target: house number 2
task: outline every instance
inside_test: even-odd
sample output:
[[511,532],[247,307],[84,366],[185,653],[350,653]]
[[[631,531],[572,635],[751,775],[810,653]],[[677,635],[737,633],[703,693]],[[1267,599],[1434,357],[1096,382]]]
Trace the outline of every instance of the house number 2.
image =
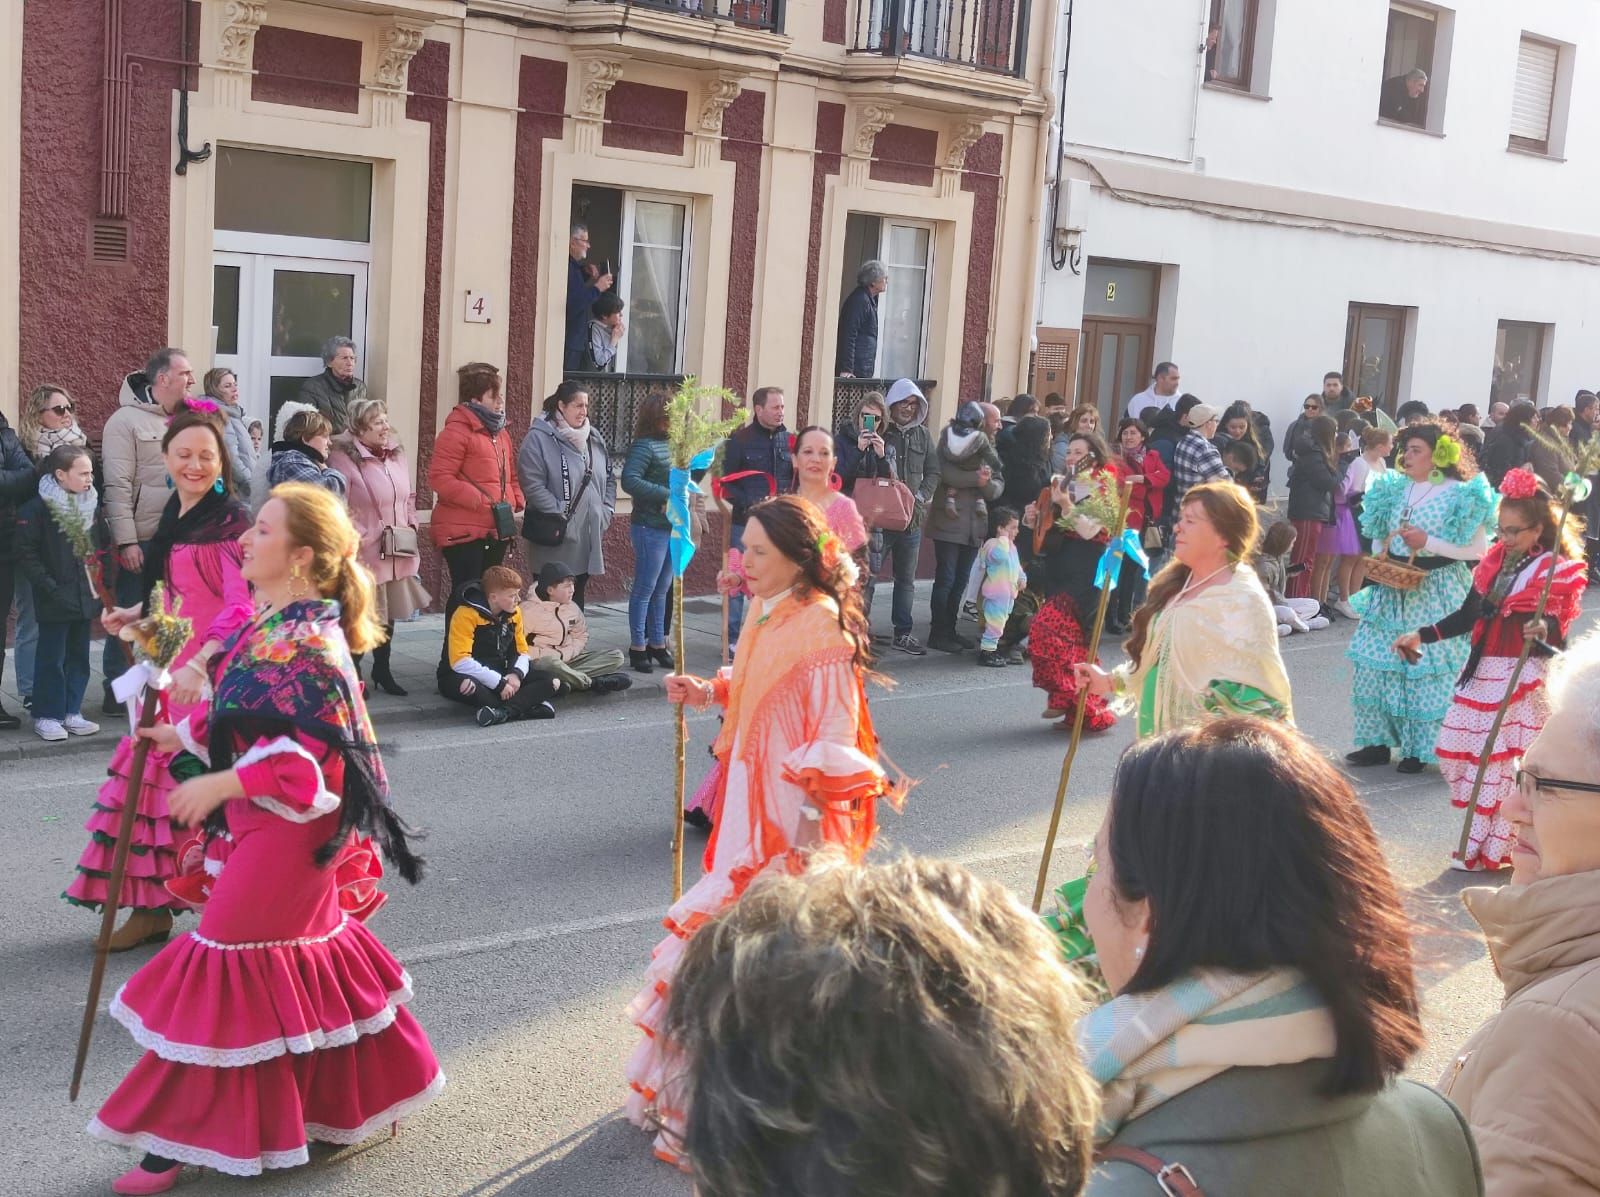
[[1106,302],[1115,302],[1117,285],[1115,281],[1108,281],[1106,285]]

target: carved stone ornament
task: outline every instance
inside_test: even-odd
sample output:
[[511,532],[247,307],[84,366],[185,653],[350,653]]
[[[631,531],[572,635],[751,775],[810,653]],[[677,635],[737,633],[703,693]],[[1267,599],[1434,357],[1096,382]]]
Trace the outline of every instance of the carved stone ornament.
[[409,63],[423,45],[427,23],[394,20],[384,26],[379,35],[378,54],[371,85],[376,89],[402,93],[406,88]]
[[218,60],[223,67],[247,72],[251,67],[255,35],[266,19],[266,0],[228,0],[222,11],[221,35]]
[[583,79],[580,91],[577,116],[581,119],[603,121],[607,94],[622,77],[623,62],[618,58],[592,57],[583,59]]
[[876,137],[893,119],[895,109],[893,105],[874,103],[865,103],[858,109],[856,131],[854,142],[854,151],[857,155],[870,157],[873,151]]
[[741,88],[740,78],[735,75],[717,75],[706,82],[698,119],[698,127],[701,132],[710,135],[720,134],[724,112],[738,98]]
[[981,120],[968,120],[956,126],[950,136],[944,164],[947,169],[954,171],[962,170],[969,150],[984,134],[985,130]]

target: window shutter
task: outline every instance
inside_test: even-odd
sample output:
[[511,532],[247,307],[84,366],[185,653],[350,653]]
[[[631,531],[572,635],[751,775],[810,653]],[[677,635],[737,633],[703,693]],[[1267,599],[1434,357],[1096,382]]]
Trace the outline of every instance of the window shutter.
[[1558,46],[1524,37],[1520,43],[1513,99],[1510,132],[1511,137],[1542,143],[1548,142],[1553,95],[1559,52]]

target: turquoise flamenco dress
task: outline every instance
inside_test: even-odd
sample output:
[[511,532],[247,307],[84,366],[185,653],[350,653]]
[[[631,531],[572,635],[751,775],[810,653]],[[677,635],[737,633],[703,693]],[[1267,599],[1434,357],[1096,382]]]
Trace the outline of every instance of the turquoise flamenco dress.
[[1409,663],[1392,647],[1398,636],[1435,623],[1457,610],[1471,587],[1473,563],[1486,550],[1488,529],[1496,514],[1497,498],[1481,473],[1468,481],[1415,482],[1398,470],[1374,477],[1363,502],[1361,530],[1378,547],[1386,542],[1391,557],[1404,562],[1412,552],[1397,533],[1404,522],[1423,529],[1431,539],[1418,558],[1433,565],[1417,589],[1409,591],[1372,583],[1349,599],[1361,618],[1346,654],[1355,668],[1352,695],[1356,747],[1386,745],[1402,756],[1436,764],[1434,748],[1471,646],[1465,636],[1424,646],[1416,664]]

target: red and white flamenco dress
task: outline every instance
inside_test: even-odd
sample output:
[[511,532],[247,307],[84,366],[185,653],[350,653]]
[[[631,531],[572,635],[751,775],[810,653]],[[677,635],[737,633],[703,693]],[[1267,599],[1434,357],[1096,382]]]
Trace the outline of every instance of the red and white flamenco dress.
[[[146,1051],[89,1125],[91,1135],[188,1164],[242,1176],[306,1163],[309,1139],[349,1145],[418,1110],[439,1094],[446,1081],[425,1034],[405,1005],[412,995],[411,977],[362,920],[382,902],[371,881],[381,872],[368,842],[353,836],[334,863],[319,867],[313,854],[338,828],[345,761],[325,744],[300,732],[239,742],[234,766],[248,796],[225,803],[227,835],[208,844],[202,866],[211,883],[173,885],[203,903],[200,926],[170,943],[117,991],[109,1011]],[[179,724],[186,746],[204,759],[203,734]]]

